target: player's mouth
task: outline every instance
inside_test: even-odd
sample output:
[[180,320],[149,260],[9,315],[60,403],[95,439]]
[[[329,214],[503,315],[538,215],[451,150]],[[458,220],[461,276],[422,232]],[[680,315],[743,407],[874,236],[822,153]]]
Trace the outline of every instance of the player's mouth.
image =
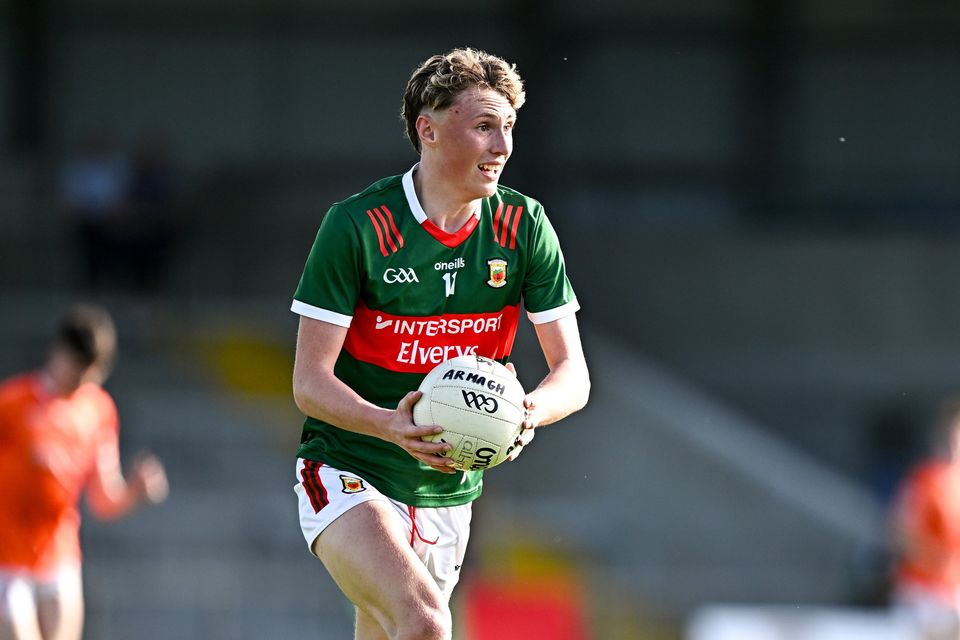
[[502,168],[502,164],[487,163],[483,163],[478,165],[479,170],[486,176],[491,179],[496,179],[498,176]]

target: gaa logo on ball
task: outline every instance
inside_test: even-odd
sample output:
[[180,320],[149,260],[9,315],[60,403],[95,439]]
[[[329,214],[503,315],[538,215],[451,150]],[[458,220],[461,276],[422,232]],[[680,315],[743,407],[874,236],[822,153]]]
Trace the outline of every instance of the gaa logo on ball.
[[455,468],[462,470],[485,470],[503,462],[519,434],[524,416],[523,401],[525,394],[521,384],[507,368],[498,362],[481,356],[467,355],[447,360],[436,367],[425,377],[419,388],[423,395],[413,408],[413,418],[416,425],[439,425],[445,430],[441,433],[423,438],[428,441],[449,443],[453,448],[448,454],[455,462]]

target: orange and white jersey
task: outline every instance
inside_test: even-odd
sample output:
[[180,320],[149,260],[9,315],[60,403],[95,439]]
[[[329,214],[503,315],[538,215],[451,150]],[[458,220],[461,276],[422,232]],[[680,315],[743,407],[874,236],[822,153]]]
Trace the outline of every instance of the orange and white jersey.
[[78,564],[80,559],[78,503],[100,456],[105,464],[118,464],[118,418],[115,404],[107,392],[96,384],[85,384],[69,396],[55,395],[46,390],[38,374],[26,374],[0,384],[0,569],[28,571],[35,574],[48,573],[65,564]]
[[910,474],[900,491],[896,512],[897,526],[903,547],[896,577],[898,589],[922,589],[954,606],[960,596],[960,470],[945,461],[931,461],[921,465]]

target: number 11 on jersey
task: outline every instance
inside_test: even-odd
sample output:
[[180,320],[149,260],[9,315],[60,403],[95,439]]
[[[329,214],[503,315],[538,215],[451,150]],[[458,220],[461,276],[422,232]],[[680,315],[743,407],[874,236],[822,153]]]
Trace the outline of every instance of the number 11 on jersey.
[[445,282],[446,297],[449,297],[453,295],[455,291],[456,280],[457,272],[447,272],[443,274],[443,278]]

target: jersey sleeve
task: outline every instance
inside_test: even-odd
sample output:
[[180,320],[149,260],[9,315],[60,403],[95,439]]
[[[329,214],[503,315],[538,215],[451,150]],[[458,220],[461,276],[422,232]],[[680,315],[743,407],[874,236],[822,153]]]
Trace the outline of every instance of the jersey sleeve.
[[96,465],[101,469],[119,468],[120,462],[119,435],[119,417],[116,405],[111,397],[104,390],[98,400],[100,420],[96,453]]
[[530,320],[535,324],[540,324],[553,321],[575,313],[580,308],[565,269],[565,263],[556,233],[548,219],[541,209],[535,223],[527,272],[523,286],[524,305]]
[[301,315],[345,327],[350,326],[356,302],[360,293],[360,245],[357,229],[347,212],[335,205],[328,212],[322,222],[308,257],[298,286],[295,293],[291,310]]

